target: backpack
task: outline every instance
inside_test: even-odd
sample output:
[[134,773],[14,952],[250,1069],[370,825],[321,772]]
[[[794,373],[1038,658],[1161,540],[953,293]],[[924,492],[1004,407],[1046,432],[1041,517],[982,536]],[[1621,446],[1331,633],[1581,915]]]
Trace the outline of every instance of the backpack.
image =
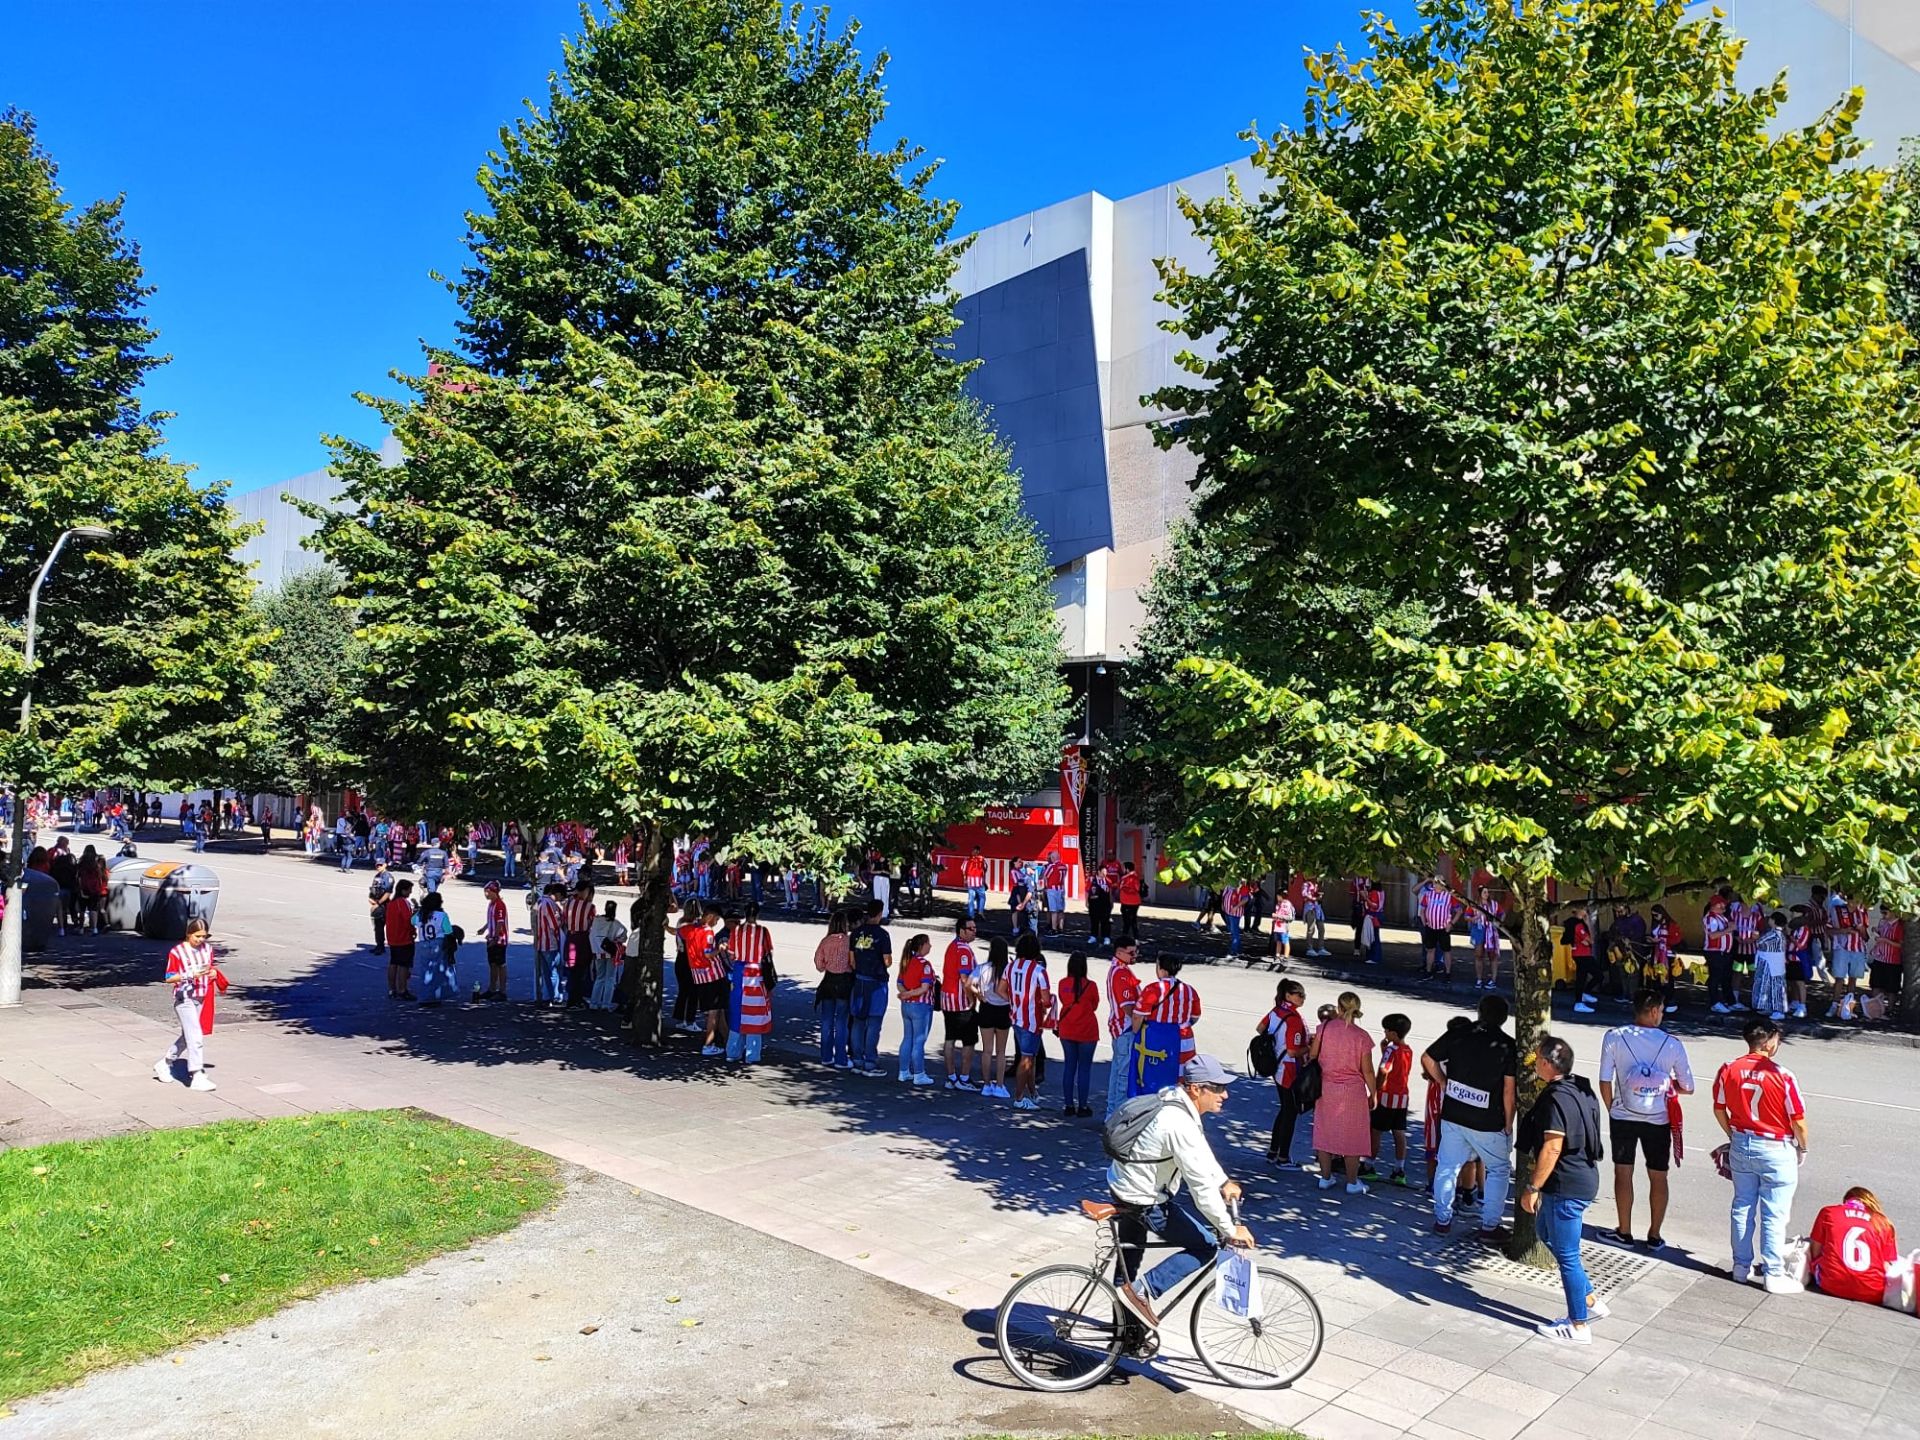
[[1250,1069],[1261,1078],[1273,1078],[1279,1069],[1279,1055],[1275,1036],[1270,1032],[1261,1029],[1255,1033],[1249,1045],[1247,1054]]
[[1171,1156],[1141,1157],[1133,1154],[1134,1149],[1163,1106],[1179,1103],[1177,1099],[1164,1099],[1158,1094],[1134,1096],[1117,1108],[1105,1121],[1102,1131],[1102,1146],[1110,1160],[1124,1162],[1161,1163]]
[[1300,1112],[1305,1113],[1314,1109],[1322,1095],[1324,1082],[1322,1068],[1318,1060],[1305,1060],[1297,1068],[1294,1090]]
[[[1620,1042],[1626,1047],[1631,1062],[1620,1075],[1622,1100],[1625,1108],[1637,1114],[1664,1120],[1667,1110],[1668,1073],[1639,1056],[1623,1035]],[[1660,1053],[1665,1052],[1663,1039]]]

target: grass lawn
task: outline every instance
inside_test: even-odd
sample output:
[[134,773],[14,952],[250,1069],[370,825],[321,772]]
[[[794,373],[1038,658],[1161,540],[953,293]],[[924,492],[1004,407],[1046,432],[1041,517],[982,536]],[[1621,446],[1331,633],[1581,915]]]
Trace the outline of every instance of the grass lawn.
[[410,1110],[230,1122],[0,1152],[0,1402],[74,1380],[90,1371],[151,1354],[254,1320],[298,1299],[342,1283],[400,1272],[430,1256],[509,1229],[556,1198],[560,1187],[550,1157]]

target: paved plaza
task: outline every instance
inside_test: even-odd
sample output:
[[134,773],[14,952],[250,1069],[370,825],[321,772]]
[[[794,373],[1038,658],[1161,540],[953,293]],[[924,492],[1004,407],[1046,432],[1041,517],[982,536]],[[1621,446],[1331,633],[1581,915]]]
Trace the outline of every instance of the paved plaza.
[[[411,1105],[520,1141],[649,1193],[751,1229],[950,1307],[944,1348],[925,1360],[968,1376],[985,1417],[1006,1400],[988,1336],[991,1312],[1013,1277],[1049,1261],[1086,1258],[1092,1237],[1074,1202],[1103,1191],[1095,1122],[828,1072],[810,1054],[813,925],[773,924],[783,974],[776,1045],[751,1073],[700,1059],[682,1039],[663,1053],[635,1052],[604,1018],[509,1004],[425,1012],[384,999],[382,963],[365,950],[364,881],[295,854],[213,855],[224,884],[218,929],[235,984],[209,1048],[221,1090],[209,1096],[153,1083],[149,1067],[168,1037],[156,945],[122,936],[71,942],[40,958],[23,1008],[0,1016],[0,1139],[8,1144],[231,1117]],[[1614,1312],[1585,1351],[1548,1346],[1530,1327],[1560,1311],[1559,1289],[1480,1251],[1469,1238],[1431,1236],[1423,1195],[1382,1185],[1364,1198],[1318,1192],[1310,1175],[1271,1173],[1259,1162],[1274,1109],[1268,1087],[1238,1086],[1214,1132],[1217,1152],[1246,1190],[1255,1235],[1318,1295],[1330,1328],[1326,1355],[1302,1383],[1273,1395],[1221,1391],[1174,1342],[1150,1377],[1258,1421],[1325,1437],[1582,1435],[1600,1437],[1920,1436],[1920,1327],[1909,1317],[1817,1296],[1769,1297],[1724,1279],[1726,1187],[1705,1159],[1715,1135],[1703,1093],[1688,1102],[1689,1159],[1676,1176],[1669,1253],[1656,1260],[1593,1242],[1590,1259]],[[1920,1182],[1903,1158],[1920,1152],[1920,1109],[1908,1104],[1913,1050],[1854,1038],[1795,1042],[1782,1054],[1808,1092],[1814,1146],[1796,1204],[1795,1231],[1852,1182],[1874,1185],[1897,1224],[1920,1225]],[[1200,1043],[1235,1064],[1272,991],[1270,975],[1215,965],[1190,974],[1206,1001]],[[1418,1046],[1468,1003],[1359,986],[1370,1022],[1392,1008],[1411,1014]],[[1688,1039],[1702,1080],[1741,1047],[1720,1030]],[[1589,1075],[1599,1027],[1564,1024]],[[450,886],[449,910],[471,929],[478,888]],[[513,951],[514,992],[529,993],[531,956],[520,933]],[[20,1406],[23,1416],[55,1417],[85,1391]],[[1045,1401],[1033,1396],[1018,1429],[1051,1429]],[[1590,1213],[1590,1238],[1613,1218],[1605,1193]],[[1340,983],[1308,977],[1309,1000],[1331,999]],[[462,981],[480,979],[478,947],[467,946]],[[897,1042],[897,1006],[882,1050]]]

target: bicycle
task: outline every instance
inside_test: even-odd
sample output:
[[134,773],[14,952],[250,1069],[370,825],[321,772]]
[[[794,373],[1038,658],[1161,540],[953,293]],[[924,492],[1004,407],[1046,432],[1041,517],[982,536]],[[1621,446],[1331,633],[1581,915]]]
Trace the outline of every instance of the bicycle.
[[[1059,1394],[1087,1389],[1105,1379],[1125,1353],[1148,1360],[1158,1351],[1158,1339],[1125,1310],[1109,1275],[1116,1273],[1120,1250],[1113,1203],[1083,1199],[1079,1207],[1097,1226],[1093,1266],[1066,1264],[1045,1267],[1021,1278],[1006,1294],[995,1316],[995,1338],[1002,1361],[1027,1387]],[[1155,1305],[1163,1320],[1192,1295],[1189,1330],[1195,1354],[1217,1379],[1239,1388],[1281,1389],[1300,1379],[1318,1359],[1324,1342],[1324,1323],[1317,1305],[1306,1288],[1274,1265],[1256,1261],[1260,1298],[1257,1315],[1235,1317],[1214,1303],[1218,1266],[1205,1264]],[[1154,1249],[1176,1248],[1165,1244],[1149,1244]]]

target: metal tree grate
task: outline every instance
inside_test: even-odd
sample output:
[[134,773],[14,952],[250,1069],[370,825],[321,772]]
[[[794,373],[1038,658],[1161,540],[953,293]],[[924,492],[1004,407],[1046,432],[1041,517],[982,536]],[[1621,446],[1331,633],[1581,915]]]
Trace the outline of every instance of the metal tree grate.
[[[1610,1245],[1583,1243],[1580,1256],[1595,1295],[1605,1296],[1623,1289],[1650,1273],[1655,1265],[1654,1260]],[[1469,1265],[1469,1270],[1495,1280],[1553,1290],[1562,1288],[1558,1271],[1552,1268],[1542,1268],[1510,1259],[1496,1251],[1484,1252]]]

